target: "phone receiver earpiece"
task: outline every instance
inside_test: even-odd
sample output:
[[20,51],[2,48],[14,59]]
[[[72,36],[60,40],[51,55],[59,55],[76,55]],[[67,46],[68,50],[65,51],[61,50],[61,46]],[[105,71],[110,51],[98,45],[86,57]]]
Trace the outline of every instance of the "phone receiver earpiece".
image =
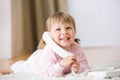
[[73,56],[73,54],[72,53],[65,50],[54,42],[52,38],[51,32],[48,31],[44,32],[44,33],[42,37],[43,39],[46,43],[47,44],[49,44],[49,46],[52,50],[56,52],[56,55],[57,53],[60,57],[64,58],[68,56]]

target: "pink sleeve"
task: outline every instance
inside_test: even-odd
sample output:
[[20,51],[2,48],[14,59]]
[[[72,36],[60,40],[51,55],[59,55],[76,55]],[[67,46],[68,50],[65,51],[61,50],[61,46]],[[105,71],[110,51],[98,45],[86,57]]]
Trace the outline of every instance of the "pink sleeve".
[[40,76],[62,76],[63,74],[63,72],[64,68],[60,66],[58,60],[57,62],[58,58],[57,60],[58,56],[57,56],[47,47],[45,47],[42,54],[39,58],[39,59],[36,60],[34,68],[34,73]]

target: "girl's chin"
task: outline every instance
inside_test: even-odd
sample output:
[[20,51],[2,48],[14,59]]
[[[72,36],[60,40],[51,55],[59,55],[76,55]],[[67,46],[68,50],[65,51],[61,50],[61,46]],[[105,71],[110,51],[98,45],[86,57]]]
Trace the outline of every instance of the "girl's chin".
[[61,46],[61,47],[67,50],[69,50],[71,46],[69,45],[64,45],[66,44],[62,45]]

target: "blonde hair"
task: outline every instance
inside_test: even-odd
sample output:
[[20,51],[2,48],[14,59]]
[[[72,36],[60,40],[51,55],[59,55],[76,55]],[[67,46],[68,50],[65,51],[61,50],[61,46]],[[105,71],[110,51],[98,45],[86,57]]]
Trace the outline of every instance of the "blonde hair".
[[[52,24],[56,23],[60,24],[58,23],[65,23],[72,24],[76,32],[76,29],[75,22],[72,16],[66,13],[62,12],[56,12],[56,13],[52,15],[47,19],[46,23],[46,27],[47,31],[50,31],[51,29]],[[42,49],[42,47],[43,49],[45,45],[45,41],[42,39],[41,39],[38,45],[38,48]],[[80,40],[79,39],[75,39],[75,42],[79,43]]]

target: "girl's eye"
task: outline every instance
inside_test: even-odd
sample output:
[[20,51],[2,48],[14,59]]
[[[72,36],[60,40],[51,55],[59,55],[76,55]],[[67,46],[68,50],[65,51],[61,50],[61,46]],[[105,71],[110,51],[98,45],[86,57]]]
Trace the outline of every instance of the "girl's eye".
[[60,28],[57,28],[56,31],[60,31]]
[[66,29],[71,29],[71,27],[67,27]]

